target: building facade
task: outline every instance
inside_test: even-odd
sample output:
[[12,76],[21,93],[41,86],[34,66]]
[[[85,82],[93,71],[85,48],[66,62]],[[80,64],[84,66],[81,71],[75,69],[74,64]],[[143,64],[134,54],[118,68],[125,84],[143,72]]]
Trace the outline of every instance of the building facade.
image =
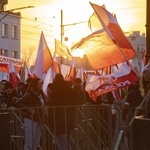
[[8,2],[7,0],[4,0],[0,1],[0,66],[1,64],[0,73],[0,80],[5,79],[3,78],[7,79],[8,77],[8,72],[3,71],[3,70],[8,69],[9,61],[11,60],[16,67],[21,67],[20,52],[21,43],[20,38],[20,28],[21,14],[19,13],[14,13],[11,11],[5,11],[4,8],[5,4],[9,3]]
[[17,59],[20,59],[20,43],[21,45],[20,38],[20,23],[21,17],[20,13],[13,13],[8,11],[3,12],[3,10],[0,14],[0,55]]
[[136,55],[133,59],[133,63],[136,69],[141,73],[142,69],[142,65],[141,62],[142,64],[143,55],[146,50],[146,37],[145,33],[140,33],[140,31],[134,31],[130,33],[127,37],[130,42],[135,50],[136,51]]

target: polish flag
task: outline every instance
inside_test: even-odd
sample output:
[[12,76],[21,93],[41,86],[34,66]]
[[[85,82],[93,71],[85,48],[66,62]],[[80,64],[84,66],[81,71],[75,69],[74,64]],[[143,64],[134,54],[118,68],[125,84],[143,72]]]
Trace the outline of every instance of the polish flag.
[[71,67],[69,72],[66,78],[64,79],[71,81],[73,83],[76,77],[77,73],[76,64],[75,66],[75,61],[73,59],[72,66],[73,67]]
[[25,66],[25,80],[30,77],[33,77],[29,68],[28,67],[26,63]]
[[55,74],[60,73],[61,73],[60,67],[60,63],[59,63],[57,58],[54,53],[53,59],[53,63],[52,67],[53,71]]
[[125,62],[131,59],[135,56],[135,51],[132,46],[131,44],[125,36],[117,21],[117,19],[109,12],[103,7],[90,3],[93,8],[95,12],[94,18],[90,18],[89,22],[91,22],[94,29],[93,33],[92,33],[86,37],[82,38],[79,42],[74,44],[71,49],[73,51],[80,50],[84,51],[84,52],[88,59],[92,67],[92,68],[96,70],[115,65],[122,62]]
[[12,86],[16,89],[18,85],[19,81],[20,83],[20,78],[19,74],[16,70],[14,65],[12,61],[10,59],[9,64],[9,81],[14,85]]
[[113,73],[108,75],[104,75],[98,76],[94,75],[88,76],[88,81],[87,79],[85,90],[88,92],[90,97],[96,102],[96,100],[98,96],[108,92],[116,90],[127,87],[131,85],[137,81],[138,79],[138,78],[134,71],[128,66],[124,63],[123,63],[121,67]]
[[49,49],[44,36],[43,32],[41,32],[41,34],[38,50],[36,60],[34,68],[32,74],[38,77],[43,80],[43,74],[46,73],[47,70],[51,67],[53,62],[52,57],[52,56]]
[[80,78],[84,84],[85,81],[86,82],[84,75],[85,75],[85,72],[83,67],[81,67],[78,69],[77,70],[76,78]]
[[48,84],[53,82],[55,76],[54,75],[53,69],[54,68],[50,67],[45,75],[45,76],[42,88],[44,93],[46,94],[44,95],[48,95],[47,90],[47,88]]

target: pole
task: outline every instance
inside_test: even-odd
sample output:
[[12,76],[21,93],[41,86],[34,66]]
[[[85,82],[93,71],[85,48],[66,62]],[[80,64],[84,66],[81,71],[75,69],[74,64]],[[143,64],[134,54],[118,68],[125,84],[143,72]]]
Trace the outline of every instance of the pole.
[[61,42],[63,42],[64,31],[63,20],[63,10],[61,10]]
[[146,57],[145,55],[146,59],[146,64],[147,64],[150,57],[150,1],[148,0],[147,0],[146,13]]

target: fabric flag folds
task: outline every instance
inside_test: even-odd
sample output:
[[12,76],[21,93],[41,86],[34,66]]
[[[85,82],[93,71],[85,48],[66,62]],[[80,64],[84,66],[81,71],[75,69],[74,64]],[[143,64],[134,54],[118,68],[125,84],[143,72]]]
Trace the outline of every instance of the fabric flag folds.
[[47,95],[47,88],[48,84],[53,82],[54,78],[54,73],[52,67],[50,67],[47,72],[45,76],[42,88],[44,93]]
[[[135,55],[135,51],[132,46],[128,40],[125,36],[118,23],[115,17],[103,7],[90,3],[93,8],[94,9],[96,14],[91,16],[95,16],[91,21],[92,21],[91,26],[91,28],[93,24],[93,33],[84,38],[83,38],[77,43],[72,46],[72,51],[74,51],[77,49],[82,49],[87,57],[93,69],[101,69],[110,66],[115,65],[122,62],[126,62],[128,60],[132,59]],[[96,22],[95,24],[92,22]]]
[[54,54],[53,59],[53,66],[52,64],[53,71],[55,74],[60,73],[61,73],[60,67],[60,63],[59,63],[57,58]]
[[72,82],[73,83],[76,77],[77,73],[76,64],[75,66],[75,61],[73,59],[72,64],[72,65],[69,72],[65,78],[65,80],[68,80]]
[[72,59],[72,56],[67,46],[63,43],[56,39],[55,40],[55,53],[59,55],[61,57],[67,57],[68,59]]
[[20,82],[20,78],[19,74],[16,70],[14,65],[12,61],[10,59],[9,66],[10,64],[9,69],[9,81],[14,85],[12,86],[16,89],[19,82]]
[[96,100],[98,96],[108,92],[112,91],[126,87],[130,86],[138,80],[138,78],[134,71],[128,66],[124,63],[123,63],[121,67],[113,73],[109,75],[99,76],[89,76],[86,85],[86,90],[89,94],[89,96],[94,100],[92,101],[96,101]]
[[25,82],[27,78],[31,77],[32,78],[33,77],[30,70],[27,65],[27,64],[24,65],[25,73]]
[[44,36],[43,32],[41,32],[40,40],[38,50],[35,64],[32,74],[38,77],[43,80],[43,74],[47,72],[46,71],[52,66],[53,61],[52,56],[49,49]]
[[84,84],[86,81],[85,76],[85,72],[83,67],[81,67],[77,69],[76,78],[80,78]]

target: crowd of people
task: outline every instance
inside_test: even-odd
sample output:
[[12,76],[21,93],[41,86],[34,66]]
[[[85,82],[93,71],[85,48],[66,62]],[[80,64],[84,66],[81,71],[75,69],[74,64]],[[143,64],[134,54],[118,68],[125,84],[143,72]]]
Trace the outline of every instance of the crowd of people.
[[[113,104],[114,100],[113,96],[112,96],[111,92],[100,96],[97,100],[97,103],[94,103],[90,98],[86,92],[83,84],[81,78],[76,78],[73,83],[64,80],[63,74],[56,74],[55,78],[53,82],[48,84],[47,89],[47,95],[45,95],[42,89],[43,81],[38,78],[29,78],[24,82],[19,82],[17,89],[15,89],[10,81],[5,80],[1,80],[0,85],[0,108],[28,108],[23,111],[25,130],[25,137],[24,150],[37,149],[38,145],[40,141],[41,133],[41,128],[45,121],[55,136],[60,150],[67,150],[65,149],[71,150],[70,135],[72,131],[75,127],[75,106],[82,105],[90,103],[95,104],[100,104],[104,103]],[[144,108],[142,112],[144,117],[150,118],[150,65],[146,65],[144,69],[141,77],[139,80],[127,94],[126,98],[124,102],[124,107],[126,107],[125,103],[130,107],[136,108],[140,105],[144,98],[145,103],[137,110],[141,110],[141,108]],[[56,108],[54,115],[53,107],[49,107],[48,109],[45,109],[46,106],[66,106],[61,108]],[[123,118],[125,119],[128,112],[124,109]],[[44,114],[45,120],[42,120]],[[101,100],[108,100],[105,102]],[[73,107],[66,107],[71,106]]]
[[[19,83],[17,89],[15,89],[10,81],[4,80],[0,82],[1,87],[0,104],[0,108],[20,108],[24,109],[23,114],[24,120],[23,120],[25,127],[25,138],[24,149],[27,150],[32,149],[37,149],[40,141],[41,133],[41,127],[45,122],[49,127],[55,136],[56,137],[59,149],[71,149],[71,144],[69,144],[68,139],[69,135],[74,128],[75,122],[75,105],[81,105],[87,103],[86,94],[83,87],[82,82],[80,78],[76,78],[73,87],[69,82],[64,80],[62,74],[57,74],[53,83],[48,84],[47,88],[48,96],[45,95],[42,89],[43,81],[38,78],[28,78],[25,83],[21,82]],[[45,110],[46,106],[74,106],[71,108],[58,108],[55,112],[54,116],[54,111],[50,108]],[[43,113],[45,116],[43,121]],[[66,126],[67,123],[67,128]]]

